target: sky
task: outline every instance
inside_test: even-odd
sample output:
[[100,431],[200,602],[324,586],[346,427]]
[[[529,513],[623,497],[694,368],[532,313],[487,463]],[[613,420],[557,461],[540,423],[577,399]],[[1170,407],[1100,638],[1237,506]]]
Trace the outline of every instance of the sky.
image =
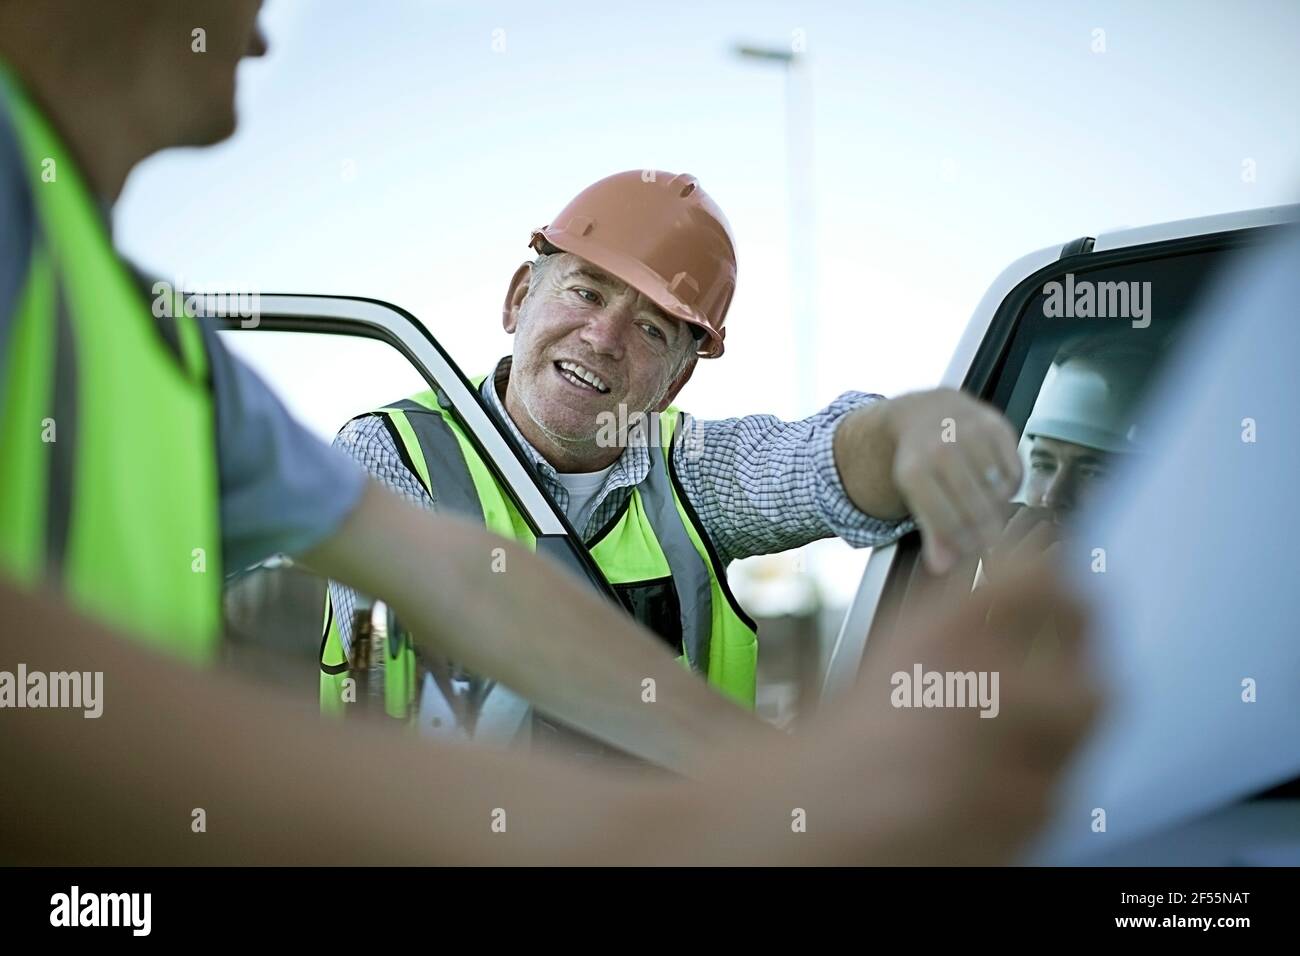
[[[936,384],[980,295],[1008,264],[1033,249],[1102,231],[1296,201],[1300,176],[1300,4],[1290,0],[1222,2],[962,2],[459,3],[448,0],[268,0],[261,18],[271,53],[241,66],[236,136],[215,148],[161,153],[136,169],[114,214],[117,242],[145,270],[199,287],[361,295],[391,301],[416,314],[467,372],[485,372],[511,345],[498,320],[509,277],[529,253],[527,239],[585,185],[618,170],[655,168],[694,174],[725,211],[737,240],[739,274],[724,358],[702,364],[677,404],[705,418],[752,413],[807,414],[849,388],[891,395]],[[799,51],[803,59],[790,112],[783,66],[737,56],[738,43]],[[262,362],[284,388],[319,372],[290,349]],[[791,191],[789,137],[805,171]],[[796,357],[810,355],[809,388],[800,392]],[[356,385],[362,408],[374,402],[372,382]]]

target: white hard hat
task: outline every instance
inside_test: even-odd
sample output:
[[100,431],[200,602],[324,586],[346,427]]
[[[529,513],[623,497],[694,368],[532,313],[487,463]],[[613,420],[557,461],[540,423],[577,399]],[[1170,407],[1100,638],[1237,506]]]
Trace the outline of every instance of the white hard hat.
[[1131,452],[1139,449],[1135,415],[1136,395],[1149,371],[1150,363],[1134,356],[1115,358],[1078,356],[1051,365],[1025,428],[1025,435],[1051,438],[1108,452]]

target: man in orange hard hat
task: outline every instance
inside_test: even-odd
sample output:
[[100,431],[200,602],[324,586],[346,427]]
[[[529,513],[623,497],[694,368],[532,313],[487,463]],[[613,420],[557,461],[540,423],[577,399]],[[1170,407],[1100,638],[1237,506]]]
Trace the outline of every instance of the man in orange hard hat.
[[[882,545],[919,524],[930,567],[942,571],[956,556],[991,543],[1001,526],[1001,508],[1021,480],[1015,432],[996,410],[958,392],[943,389],[886,401],[875,395],[849,391],[809,419],[791,422],[759,414],[723,421],[695,421],[671,405],[701,359],[723,355],[727,312],[737,284],[736,247],[725,214],[692,175],[639,169],[609,176],[584,189],[547,225],[530,236],[537,258],[518,267],[509,284],[503,311],[504,328],[515,336],[513,352],[477,383],[485,404],[529,461],[629,610],[717,690],[748,708],[755,702],[756,627],[727,587],[726,567],[733,559],[785,550],[835,534],[856,547]],[[433,391],[352,419],[335,442],[408,500],[477,517],[509,513],[493,529],[524,540],[531,534],[469,441],[457,440],[461,426]],[[341,673],[349,655],[354,592],[334,583],[330,593],[335,610],[322,654],[322,707],[329,709],[343,689]],[[959,422],[960,442],[944,441],[942,422]],[[411,698],[439,690],[428,682]],[[425,461],[422,474],[406,465]]]

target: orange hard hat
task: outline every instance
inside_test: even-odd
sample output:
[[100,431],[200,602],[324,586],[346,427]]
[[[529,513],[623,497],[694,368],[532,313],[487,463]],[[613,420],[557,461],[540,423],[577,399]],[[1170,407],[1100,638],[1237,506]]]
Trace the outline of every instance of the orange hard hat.
[[697,350],[700,357],[719,357],[724,349],[724,321],[734,293],[737,269],[734,242],[726,217],[693,176],[653,170],[634,170],[611,175],[582,190],[548,225],[534,231],[529,244],[540,253],[551,247],[579,256],[616,277],[652,300],[664,313],[703,330],[707,334]]

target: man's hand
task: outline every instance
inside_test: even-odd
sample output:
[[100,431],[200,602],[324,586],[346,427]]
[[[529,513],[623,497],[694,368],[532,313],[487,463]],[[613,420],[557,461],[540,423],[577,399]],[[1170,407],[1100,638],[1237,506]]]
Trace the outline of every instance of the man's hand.
[[[1058,777],[1098,713],[1100,697],[1084,658],[1087,618],[1085,609],[1061,587],[1051,562],[1006,565],[1003,579],[928,622],[916,621],[883,648],[875,662],[868,657],[856,705],[884,753],[879,766],[882,795],[892,794],[897,818],[892,837],[899,862],[960,864],[1010,862],[1048,819]],[[999,674],[996,717],[981,717],[979,708],[900,709],[892,706],[892,674],[911,670],[918,662],[926,672]],[[1053,654],[1030,657],[1029,650],[1049,620],[1058,638]],[[987,614],[992,605],[1000,610],[995,624]]]
[[983,556],[980,571],[975,581],[978,587],[999,579],[1009,568],[1028,566],[1047,558],[1054,558],[1060,551],[1062,544],[1061,528],[1056,522],[1056,513],[1050,509],[1017,505],[1002,531]]
[[835,461],[850,499],[862,511],[878,518],[897,518],[911,512],[921,530],[925,560],[932,573],[945,573],[960,554],[972,554],[992,544],[1003,528],[1004,505],[1020,484],[1022,469],[1016,450],[1017,438],[1013,428],[995,408],[951,388],[906,395],[857,410],[840,421],[834,440]]
[[[1084,660],[1086,612],[1059,584],[1050,565],[1040,564],[1032,570],[1008,568],[1003,579],[936,613],[928,601],[917,602],[928,609],[897,626],[868,652],[861,680],[846,702],[810,725],[796,754],[772,754],[763,762],[719,759],[718,773],[758,776],[745,786],[751,801],[717,799],[743,825],[755,820],[749,844],[718,834],[716,841],[751,847],[754,859],[780,862],[892,865],[984,865],[1010,863],[1049,818],[1060,774],[1099,713],[1100,696]],[[926,672],[998,674],[996,717],[981,717],[981,707],[895,707],[896,673],[912,675],[916,663]],[[1059,637],[1051,653],[1029,658],[1028,649],[1049,618]],[[989,607],[996,602],[1002,612],[996,626],[987,625]],[[792,830],[791,819],[800,810],[806,829]]]

